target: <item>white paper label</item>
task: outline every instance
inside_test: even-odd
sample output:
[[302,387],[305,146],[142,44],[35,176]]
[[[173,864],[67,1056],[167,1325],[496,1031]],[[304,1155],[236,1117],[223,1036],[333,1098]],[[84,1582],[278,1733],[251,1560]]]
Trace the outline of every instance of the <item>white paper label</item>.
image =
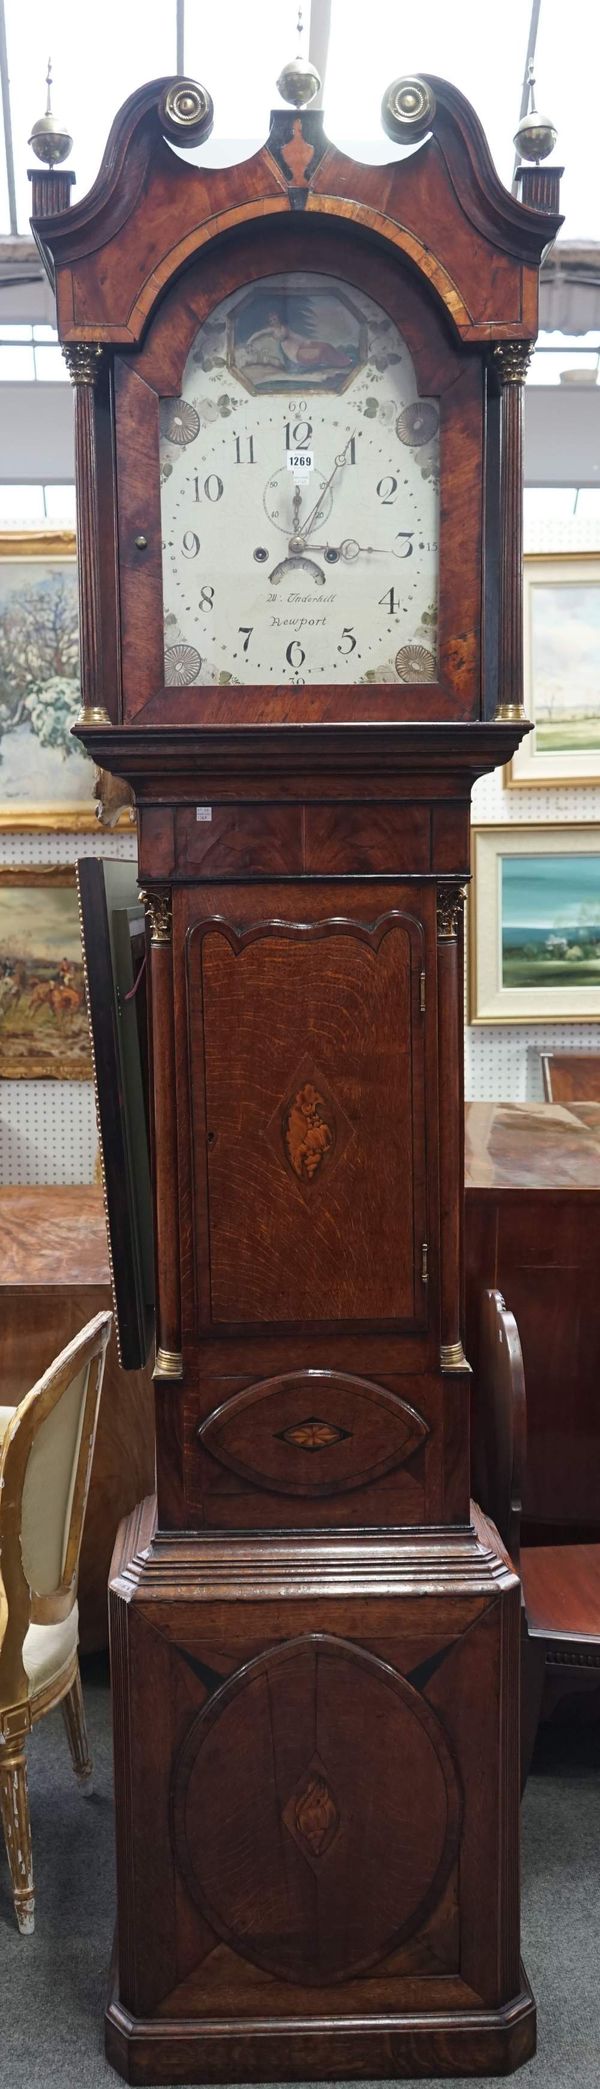
[[296,478],[308,477],[314,466],[314,454],[311,450],[302,450],[287,452],[287,465]]
[[204,805],[196,807],[196,820],[199,821],[208,822],[212,821],[212,807]]

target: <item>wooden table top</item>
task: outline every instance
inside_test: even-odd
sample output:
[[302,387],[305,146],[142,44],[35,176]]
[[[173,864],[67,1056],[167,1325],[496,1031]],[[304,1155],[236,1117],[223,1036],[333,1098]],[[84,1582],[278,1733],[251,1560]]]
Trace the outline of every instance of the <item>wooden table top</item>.
[[102,1190],[94,1185],[42,1185],[0,1188],[0,1286],[5,1287],[19,1285],[46,1287],[51,1286],[109,1286],[110,1276]]
[[565,1187],[579,1191],[600,1191],[600,1103],[553,1104],[529,1102],[514,1104],[471,1102],[465,1105],[465,1183],[468,1190],[564,1191]]

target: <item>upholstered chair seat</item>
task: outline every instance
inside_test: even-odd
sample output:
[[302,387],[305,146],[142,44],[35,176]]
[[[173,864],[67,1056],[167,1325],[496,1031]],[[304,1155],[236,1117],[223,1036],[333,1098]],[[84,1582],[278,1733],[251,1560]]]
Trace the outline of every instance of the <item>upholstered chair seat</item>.
[[0,1806],[17,1920],[23,1934],[34,1927],[34,1898],[25,1745],[32,1723],[60,1702],[63,1711],[75,1774],[84,1786],[89,1781],[91,1769],[79,1670],[77,1584],[80,1551],[111,1313],[101,1313],[73,1340],[16,1408],[0,1407]]

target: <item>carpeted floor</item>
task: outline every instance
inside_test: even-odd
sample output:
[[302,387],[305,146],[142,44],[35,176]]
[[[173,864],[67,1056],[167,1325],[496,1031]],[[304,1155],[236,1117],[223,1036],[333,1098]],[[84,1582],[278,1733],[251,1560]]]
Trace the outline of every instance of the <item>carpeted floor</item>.
[[[93,1796],[83,1799],[72,1778],[60,1713],[52,1715],[35,1731],[30,1744],[30,1785],[38,1924],[33,1938],[21,1940],[14,1924],[3,1852],[0,1857],[0,2089],[104,2089],[117,2080],[103,2058],[103,2014],[113,1926],[113,1867],[109,1706],[107,1681],[99,1664],[89,1664],[83,1680],[96,1776]],[[600,2078],[600,1739],[592,1729],[544,1730],[524,1801],[524,1957],[538,2004],[539,2055],[515,2078],[527,2089],[598,2089]]]

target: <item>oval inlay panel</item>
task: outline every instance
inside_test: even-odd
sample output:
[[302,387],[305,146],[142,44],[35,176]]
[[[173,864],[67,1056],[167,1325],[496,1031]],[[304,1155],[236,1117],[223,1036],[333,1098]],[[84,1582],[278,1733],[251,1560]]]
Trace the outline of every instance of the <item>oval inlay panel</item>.
[[198,1428],[199,1441],[220,1463],[255,1484],[282,1494],[318,1498],[364,1486],[409,1459],[428,1434],[428,1424],[409,1404],[380,1385],[358,1377],[323,1369],[279,1375],[246,1388],[212,1413]]
[[441,1895],[457,1852],[460,1820],[459,1784],[442,1725],[429,1704],[392,1668],[348,1642],[325,1635],[309,1635],[268,1652],[229,1680],[192,1724],[174,1767],[173,1832],[178,1862],[193,1900],[213,1929],[239,1956],[289,1981],[325,1984],[373,1967],[421,1926]]

